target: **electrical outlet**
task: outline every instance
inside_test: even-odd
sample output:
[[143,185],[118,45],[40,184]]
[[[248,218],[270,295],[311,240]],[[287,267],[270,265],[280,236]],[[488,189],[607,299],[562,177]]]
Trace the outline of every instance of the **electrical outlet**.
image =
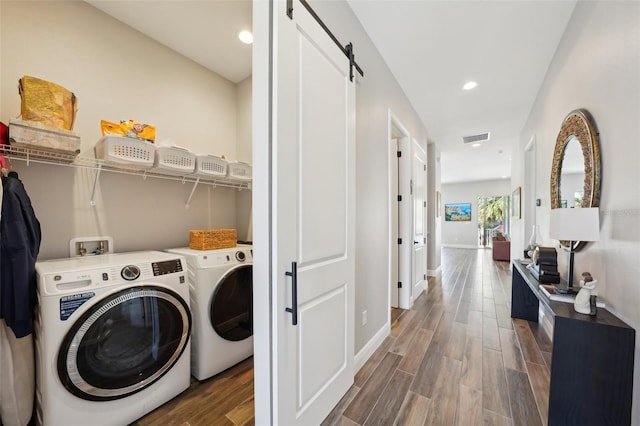
[[362,326],[366,325],[367,323],[367,310],[364,310],[362,313]]

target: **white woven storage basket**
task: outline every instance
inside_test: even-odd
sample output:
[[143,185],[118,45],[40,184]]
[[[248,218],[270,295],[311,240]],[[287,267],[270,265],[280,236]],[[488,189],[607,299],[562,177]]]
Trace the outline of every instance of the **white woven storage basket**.
[[147,168],[152,167],[154,163],[155,151],[156,147],[152,143],[132,138],[114,135],[107,135],[98,140],[94,148],[95,152],[96,158],[132,167]]
[[251,181],[252,177],[252,166],[247,163],[241,162],[229,162],[227,169],[227,178],[232,180],[243,181]]
[[187,149],[174,146],[157,146],[156,150],[154,168],[166,173],[184,175],[193,173],[196,161],[196,155]]
[[225,177],[227,173],[227,168],[228,164],[226,160],[216,156],[210,155],[196,155],[196,161],[195,174],[204,177]]

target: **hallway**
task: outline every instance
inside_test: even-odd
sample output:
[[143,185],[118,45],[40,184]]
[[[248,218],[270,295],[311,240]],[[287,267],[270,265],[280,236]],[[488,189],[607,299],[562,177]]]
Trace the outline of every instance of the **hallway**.
[[510,318],[511,274],[509,262],[493,262],[490,250],[442,248],[442,279],[430,279],[428,292],[419,297],[412,310],[402,311],[392,326],[391,334],[355,377],[355,384],[322,425],[512,425],[517,426],[546,424],[548,400],[551,343],[537,324]]
[[[354,385],[325,421],[323,425],[473,425],[545,425],[547,419],[551,343],[536,323],[510,319],[511,271],[509,262],[493,262],[490,250],[442,248],[442,279],[429,278],[429,291],[419,297],[411,310],[398,310],[394,313],[391,334],[357,374]],[[253,371],[251,358],[208,380],[200,382],[193,380],[190,388],[181,395],[139,420],[133,425],[253,425]]]

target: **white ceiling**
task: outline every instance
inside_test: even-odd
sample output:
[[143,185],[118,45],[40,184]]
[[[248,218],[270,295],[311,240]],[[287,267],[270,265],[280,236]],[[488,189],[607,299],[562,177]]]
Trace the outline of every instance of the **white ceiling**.
[[[574,7],[576,1],[382,1],[350,0],[349,4],[385,60],[427,128],[430,140],[436,143],[441,153],[441,179],[443,183],[500,178],[511,175],[510,161],[512,144],[519,136]],[[491,132],[491,140],[476,149],[462,143],[462,136]],[[478,88],[463,92],[462,85],[469,80],[477,81]]]
[[233,82],[238,83],[251,75],[251,46],[240,42],[237,35],[241,30],[252,30],[252,4],[250,0],[139,0],[125,1],[103,0],[84,0],[88,3],[162,44]]
[[[511,147],[519,136],[577,0],[533,1],[511,0],[496,1],[406,0],[348,0],[349,4],[394,74],[428,131],[430,142],[436,143],[441,155],[441,182],[447,183],[500,178],[511,176]],[[234,82],[238,82],[251,75],[251,48],[238,41],[237,35],[240,30],[251,28],[251,2],[246,0],[206,0],[200,1],[168,0],[120,1],[86,0],[91,4],[163,44]],[[462,143],[462,136],[491,132],[491,140],[477,149]],[[480,85],[472,91],[462,91],[462,85],[469,80],[475,80]]]

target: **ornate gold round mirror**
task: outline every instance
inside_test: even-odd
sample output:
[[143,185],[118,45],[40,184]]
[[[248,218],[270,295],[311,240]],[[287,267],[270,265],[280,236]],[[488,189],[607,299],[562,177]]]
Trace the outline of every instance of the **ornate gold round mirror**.
[[[556,141],[552,165],[551,178],[551,208],[568,208],[597,207],[599,203],[601,174],[600,169],[600,154],[598,138],[598,134],[591,116],[586,110],[581,109],[570,112],[564,120]],[[582,248],[586,243],[582,242],[575,242],[573,247],[576,251]],[[569,246],[569,241],[561,241],[562,246]]]

